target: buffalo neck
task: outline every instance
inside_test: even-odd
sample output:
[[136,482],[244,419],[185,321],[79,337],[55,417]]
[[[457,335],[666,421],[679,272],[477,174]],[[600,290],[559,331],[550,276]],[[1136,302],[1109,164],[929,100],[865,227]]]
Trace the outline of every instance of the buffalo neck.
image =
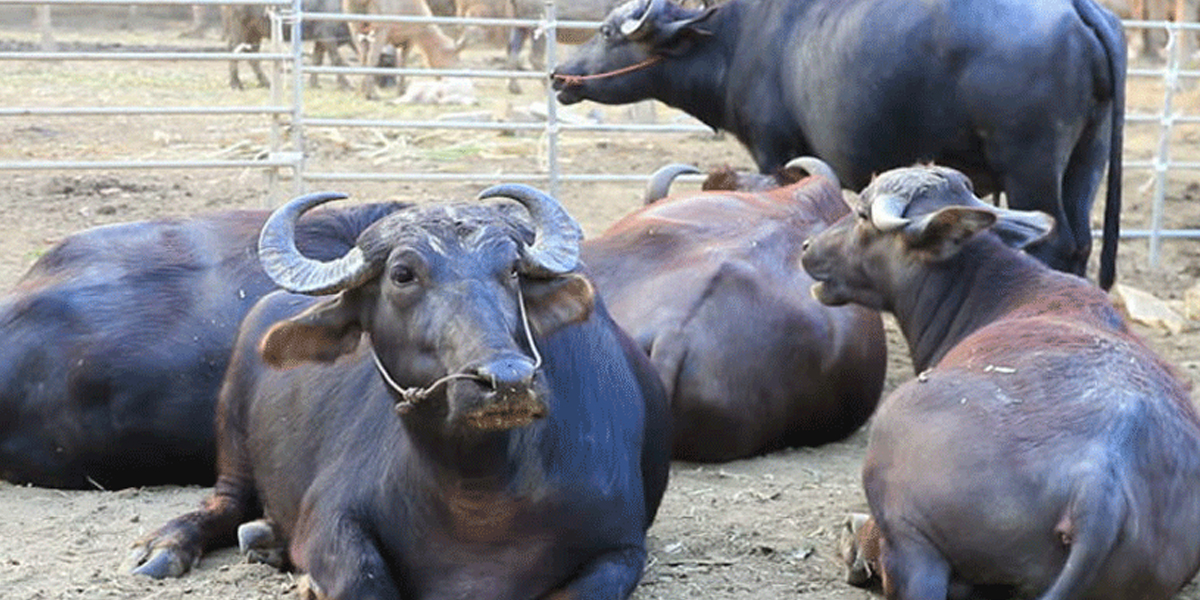
[[736,39],[737,25],[740,19],[740,6],[733,2],[719,10],[702,24],[703,28],[711,31],[713,35],[693,41],[694,46],[682,56],[666,55],[657,70],[661,73],[653,96],[668,105],[679,109],[691,115],[713,129],[729,129],[726,91],[734,48],[729,41]]
[[408,439],[415,452],[414,457],[419,463],[436,465],[436,470],[446,477],[463,480],[485,481],[493,479],[502,480],[509,476],[513,466],[510,459],[514,455],[513,448],[520,443],[521,430],[476,431],[416,416],[401,417],[404,426],[408,432]]
[[979,235],[965,245],[961,252],[946,261],[925,267],[913,278],[896,290],[891,309],[908,343],[914,371],[919,373],[937,364],[945,354],[972,333],[1000,317],[1025,295],[1025,288],[1039,279],[1039,271],[1046,269],[1024,253],[1008,248],[992,235]]

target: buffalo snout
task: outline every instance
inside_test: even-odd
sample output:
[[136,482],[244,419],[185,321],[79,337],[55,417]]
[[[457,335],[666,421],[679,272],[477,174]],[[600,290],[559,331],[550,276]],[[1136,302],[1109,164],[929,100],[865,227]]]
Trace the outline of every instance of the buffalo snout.
[[543,393],[535,378],[537,365],[527,357],[518,355],[497,357],[469,368],[465,372],[473,377],[468,380],[460,380],[450,389],[451,418],[470,428],[487,431],[505,430],[526,426],[546,416],[548,409],[543,400]]

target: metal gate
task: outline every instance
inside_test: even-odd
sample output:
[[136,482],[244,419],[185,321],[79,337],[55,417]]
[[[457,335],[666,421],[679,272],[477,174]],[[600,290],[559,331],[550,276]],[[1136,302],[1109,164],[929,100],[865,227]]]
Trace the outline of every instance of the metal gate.
[[[269,174],[273,199],[303,190],[311,182],[374,180],[500,182],[519,181],[542,183],[555,195],[562,182],[644,182],[649,171],[611,174],[572,171],[560,163],[558,147],[562,136],[583,131],[619,131],[655,135],[667,133],[711,133],[697,121],[670,124],[644,123],[613,124],[566,122],[558,118],[558,107],[552,92],[545,93],[544,122],[472,122],[312,117],[306,113],[304,101],[305,77],[312,74],[396,75],[546,80],[548,72],[477,69],[434,69],[312,66],[305,63],[300,28],[305,21],[389,22],[492,27],[526,26],[536,28],[546,36],[545,63],[548,71],[557,61],[556,29],[563,26],[594,28],[598,23],[557,22],[553,2],[547,2],[542,20],[366,15],[303,12],[300,0],[241,0],[234,2],[203,0],[0,0],[0,5],[27,5],[38,14],[45,40],[51,40],[52,9],[66,5],[175,6],[238,4],[270,7],[274,40],[282,40],[284,28],[290,28],[290,44],[278,43],[255,57],[272,64],[273,73],[269,104],[256,106],[145,106],[137,107],[87,106],[48,108],[34,106],[0,107],[0,117],[34,116],[191,115],[258,114],[271,118],[269,152],[252,159],[167,160],[44,160],[0,161],[0,171],[30,170],[199,168],[257,168]],[[314,169],[305,158],[305,137],[322,128],[367,128],[408,131],[431,130],[536,131],[545,146],[543,168],[531,172],[465,173],[336,171]],[[1185,33],[1200,31],[1196,23],[1125,21],[1127,31],[1148,28],[1164,30],[1168,36],[1166,64],[1159,68],[1130,68],[1128,77],[1160,79],[1164,92],[1158,113],[1127,113],[1127,124],[1157,125],[1159,143],[1152,159],[1126,158],[1126,170],[1149,172],[1153,186],[1149,229],[1124,229],[1122,238],[1149,238],[1151,264],[1157,263],[1161,239],[1200,238],[1200,229],[1163,229],[1162,220],[1168,179],[1174,174],[1200,170],[1200,161],[1180,160],[1172,155],[1173,135],[1180,125],[1200,125],[1196,106],[1179,106],[1175,98],[1182,86],[1200,82],[1200,70],[1186,70],[1179,41]],[[247,57],[238,52],[70,52],[46,51],[0,52],[0,61],[226,61]]]

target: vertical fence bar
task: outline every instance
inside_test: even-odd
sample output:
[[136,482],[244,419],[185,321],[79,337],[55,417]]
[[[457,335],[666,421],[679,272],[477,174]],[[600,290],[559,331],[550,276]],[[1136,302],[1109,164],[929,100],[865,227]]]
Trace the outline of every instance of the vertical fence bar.
[[1169,24],[1167,28],[1167,63],[1164,70],[1164,96],[1162,112],[1160,118],[1159,142],[1154,162],[1154,172],[1155,184],[1152,205],[1151,226],[1149,245],[1149,265],[1154,268],[1158,268],[1161,242],[1162,215],[1164,207],[1167,183],[1168,168],[1170,163],[1170,143],[1174,119],[1173,96],[1179,84],[1179,73],[1181,62],[1179,58],[1180,32],[1175,24]]
[[[549,180],[548,185],[550,195],[557,198],[559,194],[560,172],[558,157],[558,138],[560,131],[560,127],[557,117],[557,103],[552,87],[546,89],[547,113],[547,125],[546,129],[547,145],[547,168]],[[550,81],[550,74],[557,64],[557,18],[555,0],[545,0],[545,16],[546,22],[544,30],[546,36],[545,53],[545,82]]]
[[52,52],[57,50],[56,43],[54,39],[53,32],[51,10],[51,5],[39,5],[36,9],[36,14],[40,36],[40,42],[42,51],[47,52]]
[[[283,46],[283,21],[278,7],[273,6],[266,8],[270,26],[270,45],[273,53]],[[274,106],[279,106],[282,99],[282,91],[283,63],[278,60],[272,60],[271,75],[269,82],[269,93],[270,103]],[[268,170],[268,192],[264,208],[272,208],[279,204],[279,167],[273,167]],[[281,145],[281,122],[278,114],[272,114],[270,119],[269,138],[269,154],[274,155],[279,152]]]
[[304,83],[303,78],[303,42],[302,35],[304,18],[302,0],[292,0],[293,19],[291,23],[292,75],[291,130],[290,130],[293,159],[292,178],[292,193],[297,196],[304,192],[303,170],[305,165],[303,119],[304,121],[303,102]]

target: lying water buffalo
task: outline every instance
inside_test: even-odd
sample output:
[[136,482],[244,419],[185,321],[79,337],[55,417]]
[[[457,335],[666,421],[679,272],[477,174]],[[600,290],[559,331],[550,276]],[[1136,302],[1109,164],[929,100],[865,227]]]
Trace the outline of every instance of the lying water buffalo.
[[814,155],[831,164],[848,188],[862,189],[877,172],[930,159],[965,171],[982,192],[1005,191],[1010,208],[1043,210],[1057,219],[1058,231],[1029,250],[1053,268],[1083,275],[1091,249],[1090,208],[1108,163],[1107,194],[1099,281],[1107,289],[1114,280],[1119,215],[1126,48],[1119,20],[1090,0],[733,0],[708,10],[689,9],[665,0],[632,0],[612,11],[593,39],[555,69],[554,85],[564,105],[586,100],[618,105],[654,98],[687,112],[714,128],[730,131],[749,149],[761,172],[769,173],[794,156]]
[[378,221],[361,235],[357,246],[335,261],[321,262],[297,254],[292,238],[292,221],[310,207],[341,196],[331,194],[303,196],[280,208],[264,227],[260,251],[264,266],[282,287],[304,294],[333,294],[315,300],[281,292],[265,298],[244,322],[218,408],[220,476],[203,510],[176,518],[138,544],[126,565],[154,577],[181,575],[206,549],[231,542],[240,523],[262,515],[268,519],[241,528],[240,539],[257,553],[285,559],[307,573],[318,598],[625,598],[634,590],[646,559],[645,536],[666,486],[670,447],[669,413],[661,383],[647,359],[610,318],[588,279],[576,271],[581,230],[554,199],[525,186],[496,186],[481,196],[513,198],[520,204],[424,203]]
[[[211,483],[215,475],[214,406],[240,321],[258,299],[277,288],[259,265],[256,248],[258,234],[268,211],[237,211],[186,219],[176,219],[105,226],[73,234],[46,252],[0,302],[0,480],[64,488],[119,487],[168,483]],[[329,259],[345,253],[368,224],[402,206],[383,204],[312,212],[297,227],[297,244],[314,256]]]
[[813,445],[841,439],[858,429],[873,412],[883,386],[886,352],[881,319],[875,312],[856,307],[825,307],[807,294],[814,281],[798,264],[804,239],[834,222],[846,212],[840,186],[827,165],[804,163],[821,175],[763,192],[703,192],[666,197],[623,217],[602,234],[583,242],[582,257],[615,319],[650,357],[666,386],[674,418],[674,458],[722,462],[792,446]]
[[853,213],[811,239],[802,263],[816,280],[813,296],[830,305],[853,303],[893,313],[909,346],[917,376],[884,399],[872,423],[862,478],[872,518],[858,529],[868,547],[846,553],[874,566],[851,574],[861,584],[870,572],[879,573],[887,597],[901,600],[968,597],[979,591],[992,597],[1166,600],[1195,575],[1200,563],[1200,419],[1176,373],[1129,330],[1104,293],[1077,277],[1052,271],[1016,249],[1050,232],[1052,220],[1043,213],[997,209],[975,198],[965,175],[944,167],[916,167],[883,173],[865,190]]

